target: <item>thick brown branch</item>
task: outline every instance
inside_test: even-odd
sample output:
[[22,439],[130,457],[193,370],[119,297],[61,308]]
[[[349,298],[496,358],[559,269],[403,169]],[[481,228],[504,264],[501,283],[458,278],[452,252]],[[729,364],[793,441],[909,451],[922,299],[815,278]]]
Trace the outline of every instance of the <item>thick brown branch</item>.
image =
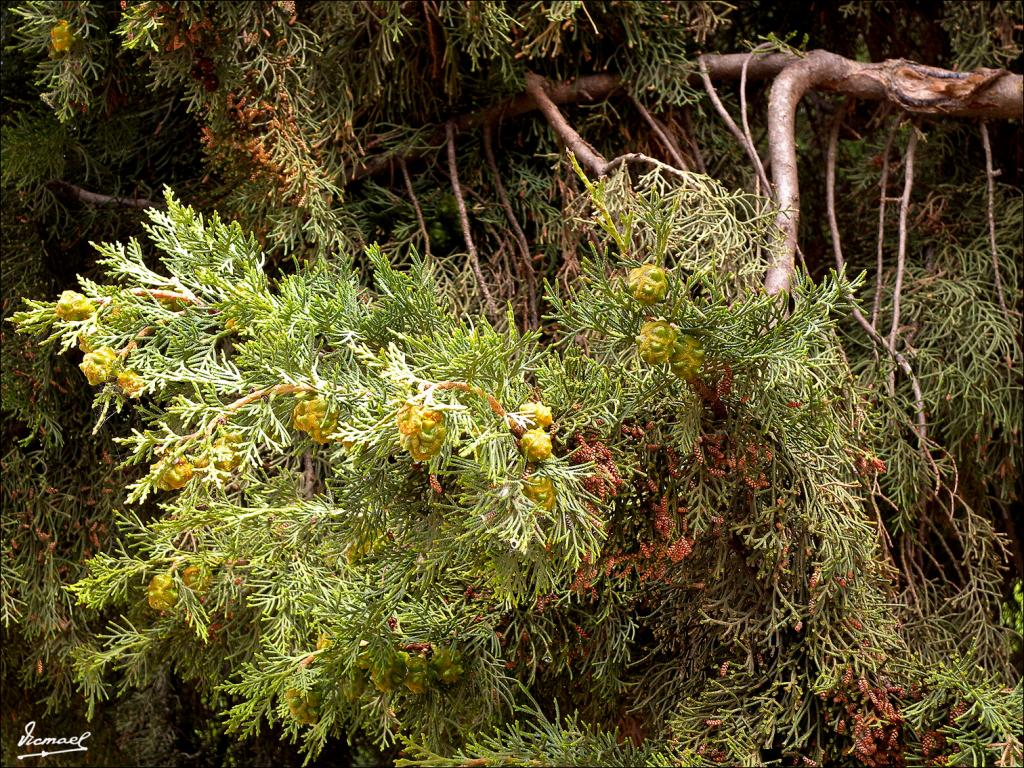
[[141,209],[160,207],[156,202],[143,198],[127,198],[92,192],[78,186],[62,180],[53,180],[46,185],[52,189],[59,190],[88,205],[111,205]]
[[548,80],[534,73],[526,73],[526,91],[533,99],[549,124],[565,145],[575,156],[582,166],[596,176],[603,176],[607,171],[608,161],[577,133],[568,122],[545,91]]
[[[823,56],[833,57],[846,64],[846,79],[816,83],[813,87],[849,94],[863,100],[888,100],[911,112],[995,118],[1020,118],[1022,110],[1022,77],[1002,70],[979,70],[975,73],[957,73],[931,68],[901,60],[872,64],[853,62],[823,51],[813,51],[804,59],[784,53],[705,55],[701,57],[711,78],[717,80],[740,80],[745,66],[747,79],[760,80],[775,77],[787,66]],[[561,105],[607,98],[623,86],[621,79],[612,73],[583,76],[569,83],[545,83],[544,92],[552,104]],[[508,98],[494,106],[453,118],[456,128],[462,130],[513,119],[536,110],[540,107],[529,92]],[[348,183],[390,168],[395,160],[395,154],[385,154],[367,160],[352,170],[347,179]],[[439,129],[425,140],[424,144],[438,146],[444,139],[444,131]],[[939,99],[922,97],[930,88],[947,94]],[[696,72],[689,78],[692,85],[700,85],[700,76]],[[968,94],[951,100],[951,94],[960,91]],[[405,156],[420,156],[428,150],[422,150]]]
[[799,218],[799,198],[795,138],[795,113],[800,100],[809,88],[833,91],[868,100],[887,100],[912,113],[950,116],[1020,118],[1022,109],[1022,77],[1002,70],[981,69],[966,74],[928,67],[902,60],[873,64],[859,63],[825,51],[814,51],[784,67],[772,85],[768,110],[769,139],[773,181],[780,210],[777,223],[785,238],[784,248],[778,260],[769,270],[765,280],[766,291],[773,294],[789,289],[794,268]]
[[[596,101],[606,98],[618,90],[623,85],[618,75],[601,74],[580,77],[573,81],[561,83],[547,81],[542,78],[545,95],[555,106],[583,101]],[[509,120],[539,109],[539,105],[528,90],[524,93],[488,109],[456,118],[456,126],[461,129],[481,126],[485,123],[495,123],[505,120]]]
[[795,62],[784,69],[776,78],[771,89],[767,115],[770,159],[777,203],[780,209],[775,222],[784,235],[784,246],[775,263],[769,268],[765,280],[765,288],[769,294],[788,291],[794,271],[800,208],[795,135],[796,110],[800,100],[808,89],[825,81],[839,79],[846,70],[844,58],[830,56],[826,60],[808,58]]
[[[910,113],[960,117],[980,117],[992,119],[1021,119],[1024,108],[1024,76],[1004,70],[980,68],[972,72],[958,72],[931,67],[900,59],[876,63],[856,62],[826,51],[816,50],[801,58],[785,54],[754,55],[747,71],[748,78],[761,79],[782,74],[785,69],[798,68],[789,77],[795,81],[788,87],[800,84],[804,76],[803,90],[810,88],[839,93],[870,101],[888,101]],[[701,57],[707,64],[711,77],[718,79],[733,79],[741,77],[745,53],[720,56],[708,55]]]
[[[618,75],[600,74],[581,77],[566,83],[548,83],[545,90],[551,102],[558,105],[587,101],[596,101],[606,98],[620,88],[622,84]],[[538,105],[529,93],[523,93],[479,111],[458,116],[453,121],[458,130],[468,130],[513,119],[538,109]],[[396,155],[388,154],[372,158],[354,169],[347,179],[346,184],[390,168]],[[424,143],[436,145],[444,140],[445,130],[438,130]],[[405,157],[420,156],[424,151]]]

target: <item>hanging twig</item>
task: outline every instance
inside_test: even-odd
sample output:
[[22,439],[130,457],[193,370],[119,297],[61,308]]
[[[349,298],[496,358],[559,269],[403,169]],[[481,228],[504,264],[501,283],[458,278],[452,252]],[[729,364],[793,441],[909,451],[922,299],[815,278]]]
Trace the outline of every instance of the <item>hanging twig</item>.
[[872,327],[877,329],[883,280],[884,264],[884,238],[886,207],[888,190],[889,163],[892,145],[901,119],[897,118],[889,128],[883,152],[881,172],[879,185],[880,189],[879,216],[878,224],[877,241],[876,285],[873,299],[871,323]]
[[902,287],[906,263],[907,225],[910,197],[913,189],[914,159],[918,134],[916,125],[913,125],[905,153],[904,164],[904,176],[905,180],[903,193],[900,202],[898,250],[897,255],[897,268],[893,296],[892,324],[889,335],[889,347],[895,351],[900,319]]
[[178,438],[178,442],[182,443],[193,440],[203,436],[209,437],[217,427],[226,423],[229,415],[260,399],[278,395],[283,395],[315,391],[311,385],[291,384],[278,384],[273,386],[255,390],[225,406],[221,414],[209,420],[203,429]]
[[494,178],[495,187],[501,204],[515,236],[516,241],[519,247],[522,273],[526,283],[528,303],[528,316],[527,321],[529,329],[539,329],[539,322],[536,292],[535,275],[528,240],[517,219],[512,208],[500,175],[493,151],[492,138],[493,128],[488,124],[484,129],[483,142],[484,156]]
[[488,309],[493,319],[498,319],[499,313],[497,306],[484,280],[476,248],[472,238],[465,200],[458,178],[454,134],[456,129],[452,120],[446,124],[448,162],[451,185],[456,199],[462,229],[466,246],[468,251],[471,267]]
[[996,239],[994,213],[994,199],[995,193],[994,180],[997,173],[993,167],[992,153],[986,122],[981,120],[980,128],[986,163],[987,195],[987,205],[989,240],[995,285],[999,303],[1004,315],[1010,315],[1003,290],[999,265],[999,260]]
[[[927,419],[922,392],[919,381],[906,358],[881,336],[855,305],[851,305],[851,310],[854,317],[867,333],[874,343],[884,349],[890,355],[909,378],[914,396],[919,444],[921,450],[932,466],[938,482],[941,477],[938,467],[927,447]],[[842,111],[834,119],[826,155],[826,208],[835,259],[838,271],[842,272],[845,267],[835,207],[835,172],[839,130],[842,120]]]
[[876,476],[873,482],[873,487],[868,495],[875,513],[878,535],[886,559],[894,569],[898,571],[892,551],[893,541],[885,525],[882,514],[877,502],[876,495],[876,491],[880,492],[878,481]]
[[635,96],[631,95],[629,98],[659,140],[663,145],[677,167],[684,171],[688,171],[689,168],[682,155],[678,147],[668,134],[663,125],[658,121],[654,117]]
[[430,258],[431,252],[430,240],[423,214],[413,188],[411,179],[404,158],[399,158],[398,161],[407,191],[414,209],[420,231],[424,241],[425,255]]
[[[701,77],[706,91],[715,109],[726,124],[730,131],[739,142],[750,159],[753,165],[759,182],[770,196],[772,187],[769,183],[762,164],[753,144],[735,122],[720,100],[712,82],[704,56],[700,56],[698,61]],[[741,77],[745,77],[746,65],[750,59],[749,55],[741,68]]]
[[745,137],[752,154],[752,159],[757,170],[758,176],[766,186],[764,194],[770,198],[774,197],[771,187],[767,185],[767,177],[765,168],[757,151],[749,125],[746,95],[746,84],[749,65],[754,56],[764,46],[758,46],[751,53],[744,62],[741,70],[740,87],[741,120]]
[[155,136],[159,136],[165,124],[173,112],[174,108],[178,103],[177,99],[171,98],[169,101],[168,108],[163,117],[154,130],[153,135]]

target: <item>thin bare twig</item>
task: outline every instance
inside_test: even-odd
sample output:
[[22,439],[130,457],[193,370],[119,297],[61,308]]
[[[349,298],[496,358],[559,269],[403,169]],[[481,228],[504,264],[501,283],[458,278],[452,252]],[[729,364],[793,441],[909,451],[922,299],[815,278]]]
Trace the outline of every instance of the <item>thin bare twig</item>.
[[871,491],[868,495],[876,516],[878,534],[881,545],[887,560],[894,569],[898,571],[892,551],[893,542],[884,522],[882,512],[878,505],[875,495],[875,490],[879,488],[878,481],[876,476],[873,483],[873,487]]
[[[767,178],[765,169],[757,150],[749,125],[746,95],[746,84],[749,65],[754,56],[764,46],[758,46],[751,53],[744,62],[741,70],[740,89],[741,120],[744,134],[752,154],[752,158],[758,173],[758,178],[763,180],[763,183],[767,184]],[[774,197],[772,188],[766,185],[764,194],[771,198]]]
[[171,116],[175,107],[178,103],[177,99],[173,98],[169,100],[168,108],[163,117],[154,130],[154,136],[159,136],[165,124]]
[[528,240],[515,215],[499,172],[493,150],[493,128],[489,125],[484,126],[483,145],[485,159],[494,177],[495,187],[501,204],[515,236],[516,241],[519,247],[522,273],[526,283],[528,306],[528,316],[527,321],[529,329],[539,329],[539,323],[535,277]]
[[431,254],[431,244],[423,214],[413,188],[411,179],[404,158],[399,158],[398,161],[405,185],[415,212],[419,228],[424,241],[425,254],[428,258]]
[[877,240],[876,284],[873,300],[871,322],[872,327],[877,329],[878,318],[883,281],[884,263],[884,237],[889,168],[891,149],[900,120],[898,117],[890,126],[883,151],[882,164],[879,185],[880,191],[879,214]]
[[[868,321],[856,306],[851,306],[853,316],[864,329],[875,344],[881,347],[890,355],[909,378],[914,395],[919,446],[933,468],[938,479],[940,472],[927,447],[927,419],[920,383],[904,355],[896,351],[892,343],[886,341]],[[841,272],[845,267],[845,261],[843,256],[835,206],[835,174],[839,128],[843,119],[840,111],[833,124],[826,155],[826,209],[837,269]]]
[[[722,103],[712,82],[704,56],[700,56],[698,61],[701,77],[706,91],[715,109],[722,118],[731,132],[743,148],[753,164],[758,179],[766,193],[770,195],[772,188],[765,174],[764,168],[752,142],[739,127]],[[746,66],[750,57],[747,60],[741,68],[741,76],[745,82]]]
[[999,303],[1004,315],[1010,315],[1003,290],[1000,272],[995,230],[994,207],[994,198],[995,194],[994,181],[996,174],[994,170],[991,146],[985,121],[980,121],[980,129],[985,156],[986,166],[987,192],[987,208],[989,236],[989,240],[995,285]]
[[484,398],[493,413],[505,421],[510,430],[517,438],[521,438],[524,432],[523,428],[512,418],[497,399],[492,395],[478,386],[459,381],[449,380],[437,383],[424,382],[420,385],[426,389],[438,391],[449,390],[457,390],[473,394]]
[[497,306],[488,288],[483,276],[476,248],[472,238],[465,201],[459,181],[457,169],[455,143],[455,126],[453,121],[449,121],[446,125],[448,162],[451,185],[456,199],[462,229],[466,246],[468,251],[471,267],[488,309],[493,319],[498,319],[499,313]]
[[677,156],[683,170],[688,172],[692,170],[685,154],[683,153],[682,148],[672,130],[666,122],[664,122],[656,116],[652,115],[652,119],[655,125],[660,128],[670,145],[675,156]]
[[[158,300],[173,301],[180,301],[199,305],[200,301],[191,291],[184,291],[178,292],[160,289],[134,288],[129,291],[132,295],[142,297],[150,297]],[[96,303],[104,305],[113,301],[113,297],[100,297],[96,299]]]
[[928,582],[918,561],[918,548],[913,545],[910,534],[905,533],[901,540],[901,560],[903,564],[902,573],[913,596],[913,605],[920,610],[921,601],[914,584],[915,579],[914,574],[915,569],[920,579],[923,589]]
[[913,187],[914,167],[914,159],[918,135],[916,124],[912,129],[905,153],[904,164],[904,189],[900,200],[899,229],[896,276],[893,294],[892,324],[889,335],[889,347],[894,350],[899,327],[901,306],[901,295],[906,263],[907,221],[910,199]]
[[161,205],[145,198],[128,198],[92,192],[78,186],[62,180],[53,180],[46,185],[51,188],[61,190],[82,202],[91,205],[112,205],[140,209],[161,207]]
[[636,108],[647,123],[655,135],[663,145],[677,167],[684,171],[688,171],[689,168],[682,155],[678,147],[668,134],[663,125],[658,121],[654,117],[635,96],[630,95],[630,99]]

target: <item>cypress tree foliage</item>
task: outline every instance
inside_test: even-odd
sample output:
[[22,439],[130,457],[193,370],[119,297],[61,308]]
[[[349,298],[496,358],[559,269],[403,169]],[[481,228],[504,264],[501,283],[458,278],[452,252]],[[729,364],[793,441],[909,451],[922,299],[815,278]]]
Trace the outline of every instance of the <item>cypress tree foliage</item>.
[[415,765],[1018,764],[1021,759],[1020,583],[1021,341],[1019,138],[1004,117],[1019,118],[1020,8],[1010,3],[849,5],[793,16],[773,6],[708,3],[22,3],[4,9],[4,120],[4,373],[4,667],[6,760],[27,719],[100,722],[129,736],[94,748],[90,760],[160,764],[376,761]]

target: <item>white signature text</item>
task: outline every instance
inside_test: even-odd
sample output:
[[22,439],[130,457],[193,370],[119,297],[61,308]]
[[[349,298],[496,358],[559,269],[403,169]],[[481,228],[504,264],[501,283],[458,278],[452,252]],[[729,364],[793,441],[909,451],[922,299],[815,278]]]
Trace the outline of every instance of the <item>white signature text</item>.
[[[41,751],[18,755],[19,760],[31,757],[45,757],[49,755],[88,750],[83,743],[92,735],[89,730],[77,736],[65,737],[36,737],[34,733],[36,725],[35,721],[29,721],[25,727],[25,733],[19,739],[18,744],[19,748],[25,747],[32,748],[42,748]],[[48,747],[56,747],[56,749],[45,749]]]

